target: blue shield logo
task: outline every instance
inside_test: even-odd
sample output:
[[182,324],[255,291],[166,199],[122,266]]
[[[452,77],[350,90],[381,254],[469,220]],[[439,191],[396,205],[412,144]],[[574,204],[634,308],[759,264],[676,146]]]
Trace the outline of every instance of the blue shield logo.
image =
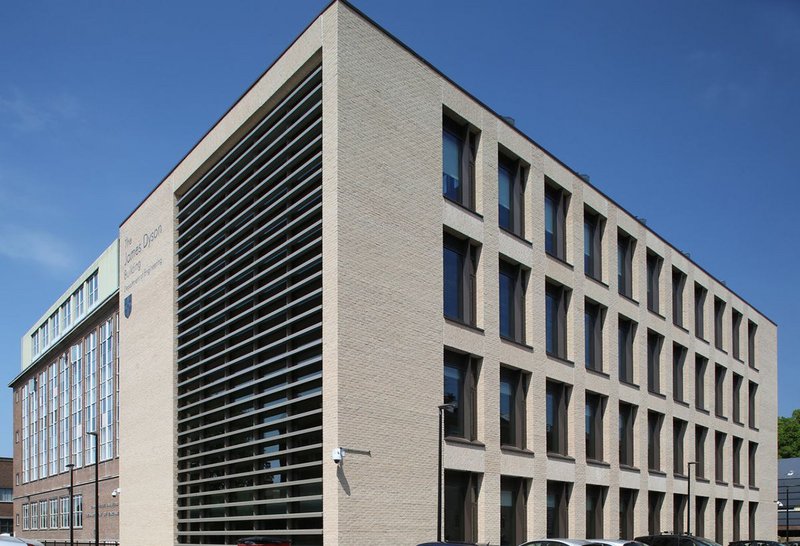
[[132,310],[132,294],[129,294],[124,300],[124,315],[126,319],[130,317]]

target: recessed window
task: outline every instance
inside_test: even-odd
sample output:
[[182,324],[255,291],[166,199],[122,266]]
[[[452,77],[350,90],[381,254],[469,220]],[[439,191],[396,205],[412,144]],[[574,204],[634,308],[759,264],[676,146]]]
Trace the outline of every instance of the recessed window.
[[477,131],[468,124],[457,122],[447,117],[443,117],[443,196],[471,210],[475,210],[475,161],[478,137]]
[[715,347],[718,349],[723,350],[723,340],[724,334],[723,330],[724,320],[725,302],[715,296],[714,301],[714,337]]
[[705,339],[704,320],[704,308],[707,290],[699,284],[695,283],[694,296],[695,336],[701,339]]
[[607,488],[599,485],[586,485],[586,537],[604,537],[603,518],[603,511]]
[[618,320],[618,364],[619,380],[630,384],[634,384],[634,356],[633,345],[635,334],[636,324],[631,320],[619,315]]
[[672,306],[673,324],[682,328],[684,324],[683,316],[684,312],[684,307],[683,303],[684,297],[684,290],[686,278],[686,275],[673,267],[672,274]]
[[546,310],[546,353],[562,359],[567,359],[567,310],[570,291],[564,287],[547,281],[545,290]]
[[548,453],[567,455],[568,451],[568,415],[567,411],[569,402],[570,390],[569,386],[562,383],[546,381],[546,438],[547,442],[546,447]]
[[724,417],[724,384],[726,372],[726,368],[718,364],[715,367],[715,415],[719,417]]
[[661,431],[663,420],[663,415],[653,411],[648,411],[648,467],[650,470],[661,471]]
[[718,498],[715,501],[715,541],[719,543],[724,542],[724,537],[726,525],[725,516],[726,500]]
[[443,402],[453,406],[451,411],[445,411],[445,436],[475,440],[477,436],[477,396],[478,358],[445,350],[444,355],[444,391]]
[[521,343],[525,343],[525,294],[527,283],[527,271],[519,265],[500,260],[499,267],[499,308],[500,336]]
[[749,442],[748,451],[748,481],[749,487],[754,488],[757,486],[756,475],[756,459],[758,444],[754,442]]
[[673,373],[672,377],[673,381],[673,399],[680,402],[685,402],[684,385],[684,369],[687,352],[686,348],[674,342],[673,347]]
[[445,470],[444,475],[444,539],[448,541],[463,542],[473,542],[477,540],[478,531],[477,511],[480,476],[476,473]]
[[733,437],[732,448],[732,480],[734,485],[741,485],[741,454],[743,442],[742,438]]
[[603,420],[606,403],[606,398],[599,394],[587,392],[585,403],[585,432],[586,458],[598,461],[604,461]]
[[566,261],[566,217],[569,199],[569,195],[561,188],[559,188],[552,184],[548,183],[545,187],[545,193],[544,197],[545,207],[545,249],[548,254],[562,261]]
[[525,433],[526,429],[525,407],[528,376],[522,371],[501,366],[500,373],[500,427],[501,445],[525,449],[526,445]]
[[685,435],[687,428],[687,422],[676,418],[677,419],[673,419],[673,442],[671,447],[673,454],[673,473],[676,475],[683,475],[685,471],[684,464],[684,447]]
[[739,500],[733,500],[733,541],[739,541],[741,538],[740,524],[741,522],[741,513],[743,505],[743,501]]
[[724,471],[725,451],[726,435],[721,432],[715,432],[715,480],[720,483],[724,483]]
[[565,482],[555,481],[547,481],[546,503],[547,513],[546,518],[547,526],[546,533],[548,538],[555,537],[564,537],[569,536],[568,520],[569,497],[571,484]]
[[758,506],[758,502],[748,502],[748,540],[756,540],[756,519]]
[[661,390],[661,367],[660,363],[661,359],[661,350],[664,337],[653,331],[648,330],[647,337],[648,390],[653,393],[660,394]]
[[699,496],[695,498],[695,530],[694,535],[701,537],[705,535],[704,525],[706,508],[708,503],[708,498]]
[[684,530],[686,517],[687,495],[675,493],[673,497],[673,532],[678,534],[686,532]]
[[515,546],[525,541],[527,537],[527,508],[526,504],[527,490],[526,480],[521,478],[501,476],[501,533],[500,546]]
[[634,522],[636,502],[638,490],[632,489],[620,488],[619,497],[620,501],[619,506],[619,524],[620,538],[631,541],[634,537]]
[[748,362],[750,367],[756,369],[756,336],[757,326],[753,321],[748,321]]
[[476,296],[478,253],[478,247],[467,240],[457,238],[445,232],[443,246],[443,292],[444,316],[448,318],[470,325],[475,325],[477,313],[476,306]]
[[597,371],[603,371],[603,327],[606,311],[604,307],[597,303],[589,300],[585,300],[584,312],[585,316],[584,325],[585,349],[584,355],[586,368]]
[[743,376],[734,373],[732,377],[732,421],[738,424],[742,424],[741,415],[741,389],[743,382]]
[[646,257],[647,277],[647,301],[648,309],[655,313],[660,314],[660,275],[663,259],[649,250]]
[[620,402],[619,407],[619,428],[618,432],[619,444],[619,457],[620,465],[631,467],[635,467],[634,452],[634,427],[636,415],[636,406],[624,402]]
[[754,429],[757,427],[756,412],[756,398],[757,394],[758,386],[755,382],[749,380],[748,389],[748,421],[749,427]]
[[696,469],[696,477],[701,479],[705,478],[705,445],[708,429],[697,424],[695,427],[695,462],[697,462]]
[[648,533],[652,535],[656,535],[661,533],[660,520],[661,522],[661,510],[664,498],[664,493],[653,491],[648,492]]
[[525,234],[524,217],[524,208],[525,168],[519,159],[513,159],[501,153],[499,157],[498,178],[498,221],[500,227],[524,239]]
[[602,278],[602,238],[604,225],[604,221],[600,215],[585,207],[584,212],[584,271],[587,276],[600,281]]
[[740,336],[741,332],[742,314],[732,308],[731,315],[731,330],[732,348],[733,358],[741,360]]
[[705,411],[705,374],[708,360],[698,354],[695,359],[695,406],[697,410]]
[[636,241],[629,235],[619,231],[618,238],[618,292],[629,299],[633,299],[633,259]]

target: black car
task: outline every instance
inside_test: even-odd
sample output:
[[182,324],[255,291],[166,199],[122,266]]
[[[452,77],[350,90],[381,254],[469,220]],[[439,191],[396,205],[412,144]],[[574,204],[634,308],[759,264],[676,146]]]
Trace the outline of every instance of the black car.
[[733,541],[729,543],[729,546],[787,546],[776,541],[768,540],[743,540],[741,541]]
[[684,534],[662,534],[660,535],[652,535],[636,537],[634,540],[645,543],[649,546],[721,546],[710,539]]

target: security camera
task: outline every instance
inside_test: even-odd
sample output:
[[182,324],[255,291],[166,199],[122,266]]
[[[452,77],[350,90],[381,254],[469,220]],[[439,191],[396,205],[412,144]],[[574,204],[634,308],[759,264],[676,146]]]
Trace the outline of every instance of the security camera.
[[338,448],[333,449],[331,455],[332,460],[338,465],[342,462],[346,454],[345,449],[340,447],[336,447]]
[[118,491],[114,490],[112,492],[112,497],[116,498],[117,496],[117,492]]

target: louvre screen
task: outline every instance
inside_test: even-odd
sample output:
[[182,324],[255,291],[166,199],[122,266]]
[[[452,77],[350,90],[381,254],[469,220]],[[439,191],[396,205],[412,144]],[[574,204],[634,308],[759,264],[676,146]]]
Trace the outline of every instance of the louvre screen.
[[178,542],[182,544],[236,544],[238,539],[254,535],[290,538],[295,546],[322,544],[322,245],[321,219],[322,143],[322,70],[317,66],[178,199],[177,278],[178,338],[177,342]]

